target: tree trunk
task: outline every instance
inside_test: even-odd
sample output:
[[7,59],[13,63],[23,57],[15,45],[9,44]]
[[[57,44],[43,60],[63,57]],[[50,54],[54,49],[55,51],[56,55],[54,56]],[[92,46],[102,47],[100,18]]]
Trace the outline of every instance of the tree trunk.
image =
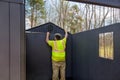
[[31,29],[34,25],[34,5],[32,9],[31,7]]

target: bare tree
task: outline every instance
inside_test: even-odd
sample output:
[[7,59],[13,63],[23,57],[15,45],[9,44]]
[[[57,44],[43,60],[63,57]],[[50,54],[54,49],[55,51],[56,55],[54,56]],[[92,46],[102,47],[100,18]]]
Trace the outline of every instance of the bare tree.
[[[39,4],[35,3],[33,4],[35,5],[32,5],[30,9],[31,13],[28,14],[32,14],[27,18],[30,18],[31,23],[31,27],[42,23],[40,23],[41,21],[39,20],[44,19],[46,23],[50,21],[58,25],[62,28],[69,30],[71,33],[75,33],[83,31],[97,28],[102,27],[109,24],[120,22],[120,9],[117,9],[108,7],[93,5],[89,4],[85,4],[79,3],[79,6],[78,3],[75,3],[71,4],[73,3],[68,1],[62,0],[46,0],[50,2],[50,6],[48,10],[47,8],[45,13],[44,7],[45,5],[46,4],[42,4],[42,7],[43,9],[39,8]],[[36,1],[34,0],[33,0],[33,2]]]
[[[29,7],[27,7],[31,9],[26,9],[26,11],[30,13],[26,14],[27,15],[31,16],[27,18],[29,18],[31,23],[31,27],[38,25],[40,21],[38,20],[42,19],[43,19],[47,18],[45,16],[44,1],[43,0],[26,0],[26,6],[30,6]],[[39,18],[40,18],[41,19],[39,19]]]

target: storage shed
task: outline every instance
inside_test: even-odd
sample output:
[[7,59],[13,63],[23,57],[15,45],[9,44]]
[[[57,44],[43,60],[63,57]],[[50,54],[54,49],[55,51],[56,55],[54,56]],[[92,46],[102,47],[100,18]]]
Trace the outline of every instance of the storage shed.
[[[27,54],[26,52],[27,65],[26,70],[27,68],[27,80],[50,80],[51,78],[52,73],[51,58],[51,50],[50,48],[45,41],[46,36],[46,32],[49,31],[50,33],[50,39],[53,39],[54,38],[54,34],[56,33],[60,33],[64,38],[64,34],[65,34],[63,29],[62,29],[58,26],[50,22],[45,24],[44,24],[28,30],[26,32],[26,46],[27,50],[26,48]],[[67,43],[68,43],[66,49],[67,53],[66,54],[66,74],[67,78],[71,78],[72,76],[72,72],[71,74],[72,68],[72,55],[71,57],[72,51],[71,45],[72,43],[72,38],[70,32],[68,36]]]

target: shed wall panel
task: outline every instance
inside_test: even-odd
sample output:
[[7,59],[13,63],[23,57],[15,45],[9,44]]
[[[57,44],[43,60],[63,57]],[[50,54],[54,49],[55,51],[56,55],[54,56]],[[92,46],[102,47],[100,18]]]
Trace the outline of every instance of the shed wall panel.
[[0,80],[9,80],[9,4],[8,3],[0,2]]

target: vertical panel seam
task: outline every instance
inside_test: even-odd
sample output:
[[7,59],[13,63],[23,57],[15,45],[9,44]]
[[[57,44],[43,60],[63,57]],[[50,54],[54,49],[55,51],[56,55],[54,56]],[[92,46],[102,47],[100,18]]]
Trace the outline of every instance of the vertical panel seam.
[[[21,80],[21,74],[22,76],[21,71],[21,23],[22,25],[21,20],[21,12],[20,15],[20,34],[19,32],[20,36],[20,80]],[[19,3],[20,13],[21,11],[21,5]]]
[[[22,42],[23,41],[22,39],[24,39],[25,40],[25,31],[23,31],[23,28],[25,30],[25,27],[22,26],[25,26],[25,24],[23,23],[23,18],[25,22],[25,15],[22,15],[26,13],[23,13],[23,6],[24,4],[19,4],[20,5],[20,12],[22,12],[22,13],[20,13],[20,80],[23,79],[23,74],[22,74],[24,69],[23,69],[23,65],[25,66],[22,61],[23,61],[22,59],[24,59],[25,58],[25,56],[23,56],[24,54],[23,54],[23,50],[25,50],[25,49],[23,49],[23,47],[22,46],[24,46],[24,48],[25,48],[25,43],[24,44]],[[25,9],[25,6],[24,6],[24,9]],[[24,16],[24,18],[23,17]],[[24,34],[24,35],[23,34]],[[24,38],[23,38],[24,37]],[[25,52],[25,51],[24,52]]]
[[11,42],[10,38],[11,40],[10,34],[11,30],[10,32],[10,2],[8,2],[8,7],[9,5],[8,9],[9,7],[9,80],[11,80],[11,73],[10,75],[11,71]]

